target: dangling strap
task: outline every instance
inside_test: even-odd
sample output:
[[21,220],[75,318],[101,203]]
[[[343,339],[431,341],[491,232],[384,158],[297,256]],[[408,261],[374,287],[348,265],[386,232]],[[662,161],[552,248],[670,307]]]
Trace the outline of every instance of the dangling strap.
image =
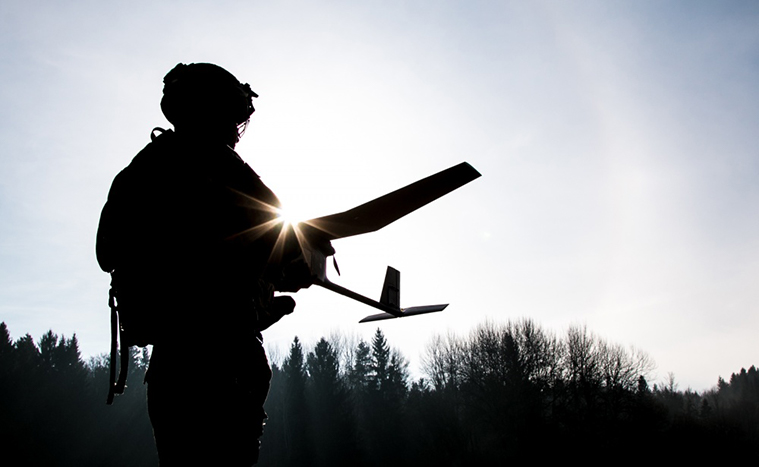
[[123,329],[119,329],[119,333],[121,345],[120,360],[119,378],[114,388],[114,392],[117,394],[123,394],[125,388],[130,358],[129,346],[125,344]]
[[118,381],[116,381],[116,370],[119,351],[118,342],[121,341],[121,346],[125,347],[123,333],[120,329],[119,322],[117,300],[117,293],[112,283],[109,293],[109,306],[111,310],[111,344],[110,367],[109,389],[106,403],[110,406],[113,402],[115,394],[123,394],[125,387],[129,361],[129,347],[121,348],[121,355]]
[[118,349],[118,316],[115,299],[115,290],[112,285],[109,294],[109,305],[111,312],[111,343],[110,366],[109,389],[106,403],[110,406],[113,402],[116,377],[116,372]]

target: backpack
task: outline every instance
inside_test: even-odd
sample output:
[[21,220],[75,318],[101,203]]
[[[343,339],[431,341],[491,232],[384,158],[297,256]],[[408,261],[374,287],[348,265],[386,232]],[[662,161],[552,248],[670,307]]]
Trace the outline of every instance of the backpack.
[[[111,275],[109,298],[111,338],[109,389],[106,404],[112,404],[115,394],[123,394],[126,385],[130,356],[129,347],[134,346],[144,347],[154,343],[158,334],[169,324],[170,317],[160,309],[168,306],[168,299],[162,303],[157,297],[165,296],[147,265],[143,270],[137,267],[126,269],[120,266],[124,262],[120,259],[126,254],[121,250],[129,233],[128,224],[135,219],[124,211],[132,210],[133,187],[141,184],[135,180],[135,171],[127,167],[115,178],[107,202],[103,208],[98,229],[96,248],[97,259],[102,269]],[[137,156],[145,159],[152,156],[163,135],[155,136],[156,130],[165,133],[160,129],[154,129],[151,135],[152,142]],[[116,368],[120,367],[116,378]]]
[[[254,232],[248,227],[262,225],[276,216],[271,209],[279,207],[279,200],[260,180],[253,170],[231,149],[222,149],[201,167],[192,165],[193,149],[180,141],[174,132],[153,129],[151,141],[115,179],[100,218],[96,248],[97,258],[102,270],[111,274],[109,305],[111,317],[111,347],[108,404],[112,403],[115,395],[124,392],[130,357],[128,347],[155,344],[159,339],[179,339],[178,326],[194,319],[178,314],[198,303],[198,294],[185,292],[214,291],[214,300],[256,297],[270,301],[273,294],[268,281],[261,278],[279,234],[275,228],[251,239],[243,235],[228,236],[229,232]],[[228,246],[235,263],[216,262],[216,250],[203,249],[208,237],[230,239]],[[213,230],[209,233],[189,226],[180,238],[164,239],[166,231],[174,232],[176,225],[186,226],[187,208]],[[185,210],[171,211],[172,193],[181,192]],[[279,302],[276,314],[287,313],[293,307]],[[256,327],[264,326],[271,318],[265,317]],[[261,303],[256,306],[262,311],[270,304]],[[192,268],[197,264],[208,265],[198,270]],[[199,271],[209,271],[204,275],[197,275]],[[118,380],[115,372],[120,365]]]

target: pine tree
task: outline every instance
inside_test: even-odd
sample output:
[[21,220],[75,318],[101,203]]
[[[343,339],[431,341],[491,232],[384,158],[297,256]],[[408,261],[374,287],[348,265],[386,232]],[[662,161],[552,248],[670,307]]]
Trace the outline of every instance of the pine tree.
[[313,352],[308,353],[307,364],[308,372],[312,381],[315,392],[322,398],[328,399],[337,393],[340,385],[338,357],[331,345],[322,337],[316,345]]
[[[369,376],[371,382],[365,403],[365,421],[368,434],[366,439],[368,455],[380,465],[386,465],[397,464],[403,460],[406,452],[406,438],[404,428],[404,408],[406,392],[406,367],[405,360],[396,352],[392,351],[382,331],[378,328],[372,340],[371,349],[371,364]],[[393,450],[388,450],[386,446],[393,446]]]
[[282,420],[289,464],[294,465],[306,465],[312,456],[308,440],[309,424],[309,417],[305,395],[307,377],[302,346],[297,336],[293,340],[289,354],[282,366],[284,377],[284,416]]
[[372,389],[376,390],[383,394],[388,390],[390,354],[390,349],[386,339],[382,331],[378,327],[372,340],[371,353],[371,367],[370,378],[372,381]]
[[12,351],[13,343],[9,331],[5,322],[0,322],[0,358],[8,354]]
[[28,374],[39,368],[41,360],[40,352],[30,334],[27,333],[16,341],[14,345],[16,357],[16,367],[25,369]]
[[352,366],[349,371],[348,376],[349,384],[353,392],[360,395],[366,392],[370,387],[373,381],[370,377],[371,367],[372,367],[371,348],[362,339],[357,345]]
[[49,371],[55,368],[55,352],[58,342],[58,336],[49,329],[40,339],[38,344],[40,359],[41,357],[41,363],[45,371]]
[[311,420],[314,458],[310,462],[314,465],[348,465],[355,464],[356,460],[354,429],[348,392],[340,377],[340,370],[337,352],[326,339],[322,338],[308,355],[307,366],[310,377],[308,391]]

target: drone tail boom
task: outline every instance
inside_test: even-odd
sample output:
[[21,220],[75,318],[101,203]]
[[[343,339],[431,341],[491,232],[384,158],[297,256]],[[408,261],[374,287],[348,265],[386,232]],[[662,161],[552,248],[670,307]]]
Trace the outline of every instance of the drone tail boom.
[[422,306],[404,308],[400,308],[400,272],[392,267],[388,266],[380,300],[376,301],[332,282],[324,276],[320,278],[315,278],[314,284],[322,287],[383,311],[383,313],[368,316],[361,320],[360,323],[412,316],[416,315],[442,311],[448,306],[447,304]]

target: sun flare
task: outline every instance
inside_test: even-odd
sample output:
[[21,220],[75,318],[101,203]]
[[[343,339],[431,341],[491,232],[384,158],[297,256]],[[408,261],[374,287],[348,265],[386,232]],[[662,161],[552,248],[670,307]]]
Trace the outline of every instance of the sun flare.
[[303,220],[303,219],[298,216],[295,212],[282,209],[278,209],[277,215],[279,220],[283,223],[285,228],[296,225]]

